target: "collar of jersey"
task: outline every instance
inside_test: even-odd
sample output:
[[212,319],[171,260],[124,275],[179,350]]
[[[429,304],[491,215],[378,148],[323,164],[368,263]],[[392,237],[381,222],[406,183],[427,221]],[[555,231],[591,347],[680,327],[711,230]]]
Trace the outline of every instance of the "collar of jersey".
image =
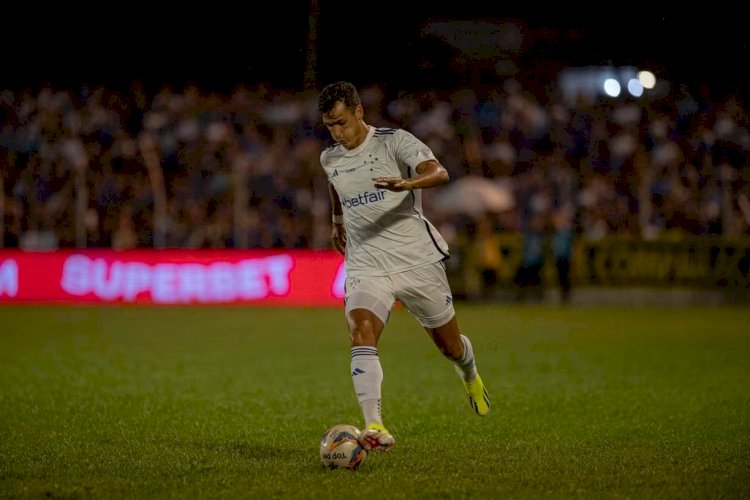
[[360,145],[355,148],[351,150],[347,150],[341,146],[346,152],[344,156],[346,157],[351,156],[355,156],[361,152],[374,134],[375,130],[375,126],[368,125],[369,130],[365,139]]

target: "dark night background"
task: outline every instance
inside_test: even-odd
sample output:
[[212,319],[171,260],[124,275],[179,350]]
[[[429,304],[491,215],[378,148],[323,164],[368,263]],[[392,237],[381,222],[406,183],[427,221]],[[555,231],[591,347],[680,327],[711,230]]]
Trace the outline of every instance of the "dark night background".
[[[523,26],[529,35],[524,41],[524,54],[519,63],[520,73],[561,59],[571,65],[654,65],[674,81],[688,84],[706,82],[719,90],[746,90],[750,81],[748,76],[750,8],[746,2],[731,1],[702,4],[620,3],[608,5],[516,2],[512,4],[467,0],[445,6],[418,6],[397,2],[360,3],[322,0],[312,4],[300,1],[259,4],[179,4],[170,9],[162,5],[113,3],[101,10],[79,7],[79,11],[56,7],[6,9],[2,79],[4,88],[34,87],[46,82],[62,86],[102,83],[119,87],[136,78],[155,86],[167,83],[179,85],[189,81],[217,91],[227,91],[239,83],[265,82],[294,90],[304,88],[311,14],[317,15],[315,62],[316,87],[335,79],[349,79],[358,83],[375,82],[403,87],[461,83],[461,76],[444,70],[451,50],[422,35],[421,30],[427,20],[509,20]],[[408,5],[407,13],[398,13],[401,6]]]

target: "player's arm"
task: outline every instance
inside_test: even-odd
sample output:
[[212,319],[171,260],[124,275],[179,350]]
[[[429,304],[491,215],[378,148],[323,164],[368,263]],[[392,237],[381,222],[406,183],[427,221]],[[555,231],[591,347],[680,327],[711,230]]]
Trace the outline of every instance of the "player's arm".
[[409,179],[404,179],[400,177],[377,177],[372,179],[375,183],[375,187],[379,189],[385,189],[397,192],[418,189],[427,189],[445,184],[450,181],[448,171],[436,160],[431,159],[419,163],[415,169],[417,175]]
[[329,182],[328,187],[331,202],[332,212],[332,232],[331,239],[335,247],[340,253],[344,254],[346,245],[346,232],[343,225],[343,214],[339,196],[333,185]]

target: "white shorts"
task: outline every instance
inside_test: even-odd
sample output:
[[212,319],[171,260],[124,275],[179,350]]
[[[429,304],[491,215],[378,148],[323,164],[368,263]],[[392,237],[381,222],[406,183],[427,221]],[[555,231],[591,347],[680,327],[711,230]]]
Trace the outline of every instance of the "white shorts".
[[400,301],[415,317],[424,328],[435,328],[446,324],[455,314],[451,291],[443,262],[437,262],[408,271],[388,276],[348,276],[345,283],[345,314],[354,309],[364,308],[372,312],[385,324],[390,316],[390,312],[396,300]]

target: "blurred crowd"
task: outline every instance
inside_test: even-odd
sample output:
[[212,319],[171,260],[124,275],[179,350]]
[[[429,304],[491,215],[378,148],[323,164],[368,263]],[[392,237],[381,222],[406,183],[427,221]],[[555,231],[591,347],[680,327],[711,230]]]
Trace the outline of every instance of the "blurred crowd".
[[[73,89],[42,88],[0,92],[0,204],[3,246],[38,250],[63,247],[320,248],[329,247],[330,211],[326,180],[318,163],[320,151],[331,142],[327,131],[320,126],[315,92],[289,92],[263,84],[239,86],[224,95],[187,84],[179,88],[167,85],[149,92],[136,80],[127,91],[102,86]],[[368,125],[406,128],[428,143],[455,181],[470,176],[497,180],[512,194],[513,204],[501,210],[462,211],[462,204],[430,206],[440,189],[425,193],[425,211],[450,240],[504,230],[522,233],[533,248],[533,234],[555,233],[562,249],[575,237],[600,238],[613,233],[648,239],[690,235],[720,235],[730,238],[750,235],[750,124],[748,110],[739,93],[715,96],[707,85],[694,90],[676,85],[665,97],[604,99],[582,96],[571,104],[551,89],[534,92],[512,78],[503,84],[454,89],[399,92],[393,95],[378,85],[360,87]]]

